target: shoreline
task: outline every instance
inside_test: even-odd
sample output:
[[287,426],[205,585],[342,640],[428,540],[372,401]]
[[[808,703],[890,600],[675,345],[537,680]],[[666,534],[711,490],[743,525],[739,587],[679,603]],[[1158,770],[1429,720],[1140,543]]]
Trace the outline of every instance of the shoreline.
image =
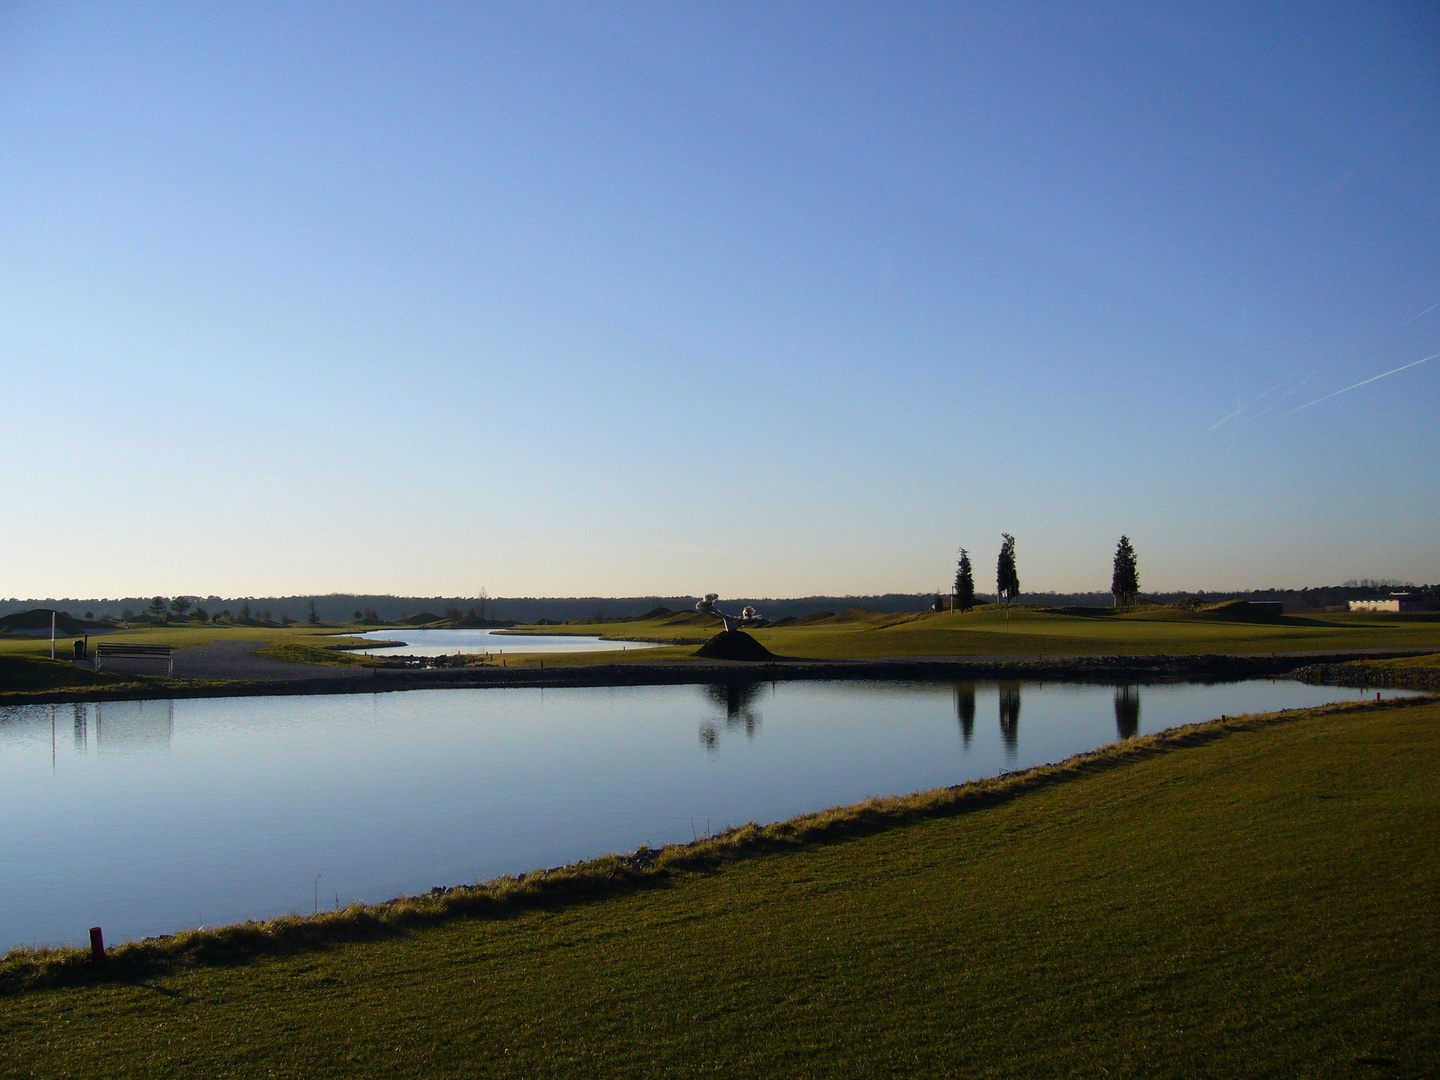
[[391,939],[458,919],[501,919],[524,912],[592,902],[692,873],[713,874],[737,862],[870,835],[931,819],[964,815],[1171,752],[1195,748],[1217,740],[1318,717],[1391,711],[1435,705],[1434,697],[1412,697],[1379,702],[1350,702],[1202,720],[1103,745],[1057,761],[932,789],[865,799],[849,804],[805,812],[764,825],[752,822],[695,841],[613,853],[534,871],[400,895],[376,903],[356,902],[334,912],[295,913],[121,941],[107,951],[105,966],[94,965],[90,949],[83,946],[15,947],[0,954],[0,998],[58,984],[87,985],[168,975],[186,967],[243,965],[264,957],[319,950],[343,944]]
[[1430,655],[1434,649],[1256,655],[1228,654],[1078,656],[1045,659],[993,658],[900,658],[873,660],[795,660],[778,658],[772,663],[668,661],[516,668],[493,667],[384,669],[277,680],[198,680],[168,684],[138,683],[32,691],[0,691],[0,706],[99,701],[382,693],[430,689],[604,687],[793,681],[986,681],[990,680],[1136,682],[1205,679],[1228,681],[1250,678],[1305,676],[1307,681],[1359,686],[1345,677],[1365,680],[1365,673],[1336,666],[1383,656],[1388,659]]

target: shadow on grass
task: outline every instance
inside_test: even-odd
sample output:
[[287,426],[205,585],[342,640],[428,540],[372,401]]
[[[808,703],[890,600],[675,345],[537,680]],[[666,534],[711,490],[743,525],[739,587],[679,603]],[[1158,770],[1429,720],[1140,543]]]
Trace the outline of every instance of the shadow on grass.
[[148,981],[157,976],[194,966],[219,967],[242,965],[264,956],[287,955],[352,943],[398,937],[455,920],[512,918],[526,912],[594,902],[635,889],[668,887],[685,876],[713,874],[740,860],[838,843],[918,822],[978,812],[1047,788],[1089,777],[1172,751],[1201,746],[1230,735],[1338,712],[1370,712],[1434,704],[1435,698],[1417,697],[1374,703],[1352,703],[1207,721],[1120,742],[1058,762],[928,792],[874,799],[804,815],[766,826],[751,823],[692,843],[604,856],[590,861],[421,894],[309,916],[291,916],[150,938],[116,947],[102,964],[94,964],[87,949],[14,949],[0,960],[0,995],[56,985],[75,986],[112,982],[143,986],[165,994],[175,993]]

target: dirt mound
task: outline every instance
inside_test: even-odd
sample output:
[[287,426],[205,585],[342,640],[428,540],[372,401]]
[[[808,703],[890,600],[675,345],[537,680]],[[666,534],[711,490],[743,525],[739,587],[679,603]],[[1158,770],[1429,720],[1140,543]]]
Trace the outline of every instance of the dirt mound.
[[723,631],[710,639],[693,655],[701,658],[737,661],[767,661],[773,659],[773,654],[751,636],[742,631]]

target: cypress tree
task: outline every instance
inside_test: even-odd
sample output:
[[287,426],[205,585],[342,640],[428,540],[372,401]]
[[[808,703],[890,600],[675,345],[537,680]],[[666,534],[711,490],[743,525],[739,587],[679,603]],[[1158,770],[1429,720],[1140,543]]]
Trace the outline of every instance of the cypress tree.
[[1114,557],[1111,592],[1117,607],[1134,603],[1138,592],[1138,576],[1135,552],[1127,536],[1121,535]]
[[962,547],[959,553],[959,559],[954,588],[957,610],[964,612],[972,610],[975,605],[975,590],[972,567],[969,559],[967,550]]
[[1015,538],[1009,534],[1002,533],[1003,542],[997,562],[997,594],[1002,601],[1008,604],[1018,596],[1020,588],[1016,566],[1015,547]]

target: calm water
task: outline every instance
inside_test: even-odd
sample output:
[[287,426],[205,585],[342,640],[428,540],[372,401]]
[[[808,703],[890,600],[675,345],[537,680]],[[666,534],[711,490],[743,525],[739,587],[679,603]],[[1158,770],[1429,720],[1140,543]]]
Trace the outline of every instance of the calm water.
[[593,636],[573,635],[523,635],[499,633],[494,630],[453,628],[425,629],[406,628],[371,631],[353,636],[379,641],[403,641],[405,646],[353,650],[360,655],[428,656],[467,654],[540,653],[562,653],[613,651],[655,647],[648,643],[608,640]]
[[384,694],[130,702],[0,707],[0,945],[82,942],[90,925],[102,925],[110,941],[288,912],[426,890],[699,835],[749,821],[770,821],[871,796],[927,789],[1058,759],[1127,736],[1217,716],[1372,696],[1348,689],[1256,680],[1224,685],[1107,686],[1021,683],[941,684],[785,683],[748,688],[678,687],[435,690]]

